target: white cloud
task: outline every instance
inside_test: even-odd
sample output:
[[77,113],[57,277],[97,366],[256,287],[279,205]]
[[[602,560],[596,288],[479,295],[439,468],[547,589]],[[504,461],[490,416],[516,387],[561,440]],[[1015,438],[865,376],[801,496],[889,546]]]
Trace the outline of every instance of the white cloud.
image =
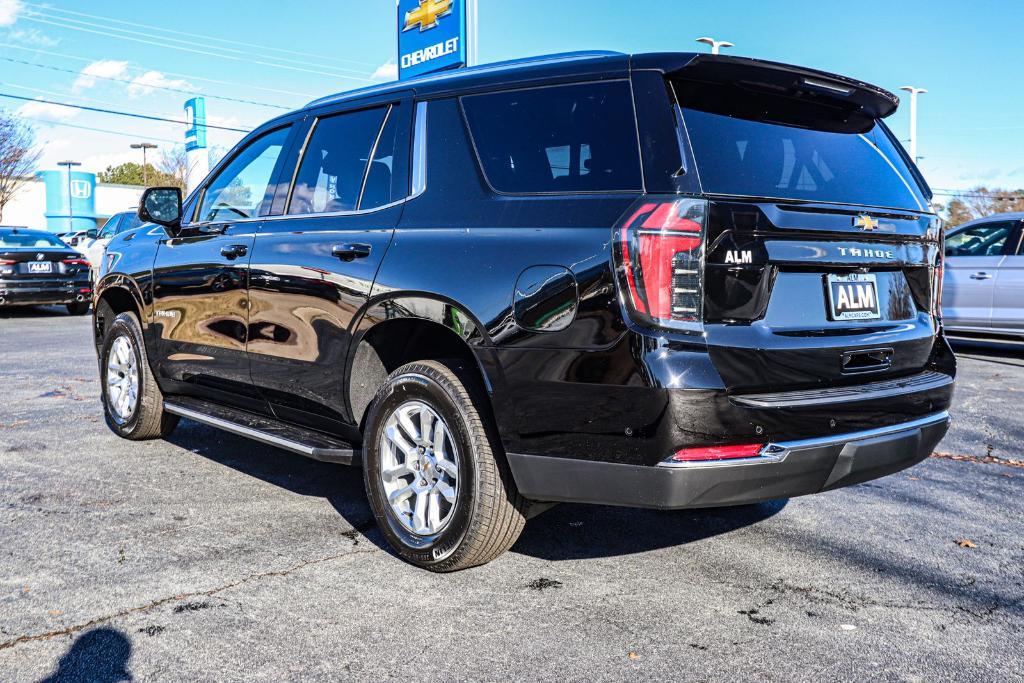
[[59,121],[66,120],[72,118],[78,114],[79,110],[45,102],[34,101],[30,101],[19,107],[16,113],[19,116],[35,119],[45,119]]
[[12,41],[30,46],[44,48],[53,47],[58,45],[61,41],[47,35],[35,28],[27,29],[14,29],[8,32],[6,37]]
[[91,63],[82,69],[72,86],[72,91],[77,93],[91,88],[96,85],[97,78],[125,78],[128,62],[115,60],[100,60]]
[[17,20],[25,5],[19,0],[0,0],[0,27],[13,25]]
[[157,88],[165,88],[184,89],[192,87],[187,81],[179,79],[170,79],[163,73],[159,71],[151,70],[141,75],[134,78],[127,89],[129,97],[137,97],[150,94]]
[[372,75],[372,79],[387,80],[397,80],[398,76],[398,65],[392,61],[388,61],[378,67],[377,68]]

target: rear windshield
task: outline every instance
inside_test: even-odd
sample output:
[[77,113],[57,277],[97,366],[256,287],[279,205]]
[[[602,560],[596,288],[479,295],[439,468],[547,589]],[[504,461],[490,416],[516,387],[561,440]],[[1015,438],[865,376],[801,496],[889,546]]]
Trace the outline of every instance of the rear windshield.
[[41,232],[12,232],[0,231],[0,249],[5,248],[49,248],[53,247],[66,248],[66,245],[54,235]]
[[643,186],[635,118],[630,87],[625,81],[557,86],[463,97],[462,103],[485,174],[492,187],[500,192],[517,194],[637,191]]
[[865,132],[834,132],[738,118],[683,107],[683,115],[704,193],[843,203],[926,211],[929,206],[915,179],[879,122],[874,122]]

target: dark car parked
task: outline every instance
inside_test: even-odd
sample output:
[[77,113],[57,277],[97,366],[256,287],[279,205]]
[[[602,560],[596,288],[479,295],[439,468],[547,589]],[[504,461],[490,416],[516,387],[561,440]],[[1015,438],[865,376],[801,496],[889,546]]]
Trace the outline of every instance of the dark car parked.
[[793,66],[710,55],[585,53],[491,65],[328,97],[267,123],[240,143],[185,202],[169,187],[146,191],[139,218],[153,223],[112,239],[96,297],[95,330],[108,424],[126,439],[162,438],[183,416],[317,459],[362,465],[369,502],[386,537],[403,558],[439,572],[485,563],[513,545],[530,513],[558,501],[669,508],[733,505],[831,490],[898,471],[927,457],[946,431],[956,366],[937,317],[941,233],[926,184],[882,120],[898,107],[895,95],[855,80]]
[[83,315],[89,311],[92,288],[89,263],[84,257],[53,234],[45,231],[13,227],[0,227],[0,307],[31,305],[43,305],[64,304],[71,315]]

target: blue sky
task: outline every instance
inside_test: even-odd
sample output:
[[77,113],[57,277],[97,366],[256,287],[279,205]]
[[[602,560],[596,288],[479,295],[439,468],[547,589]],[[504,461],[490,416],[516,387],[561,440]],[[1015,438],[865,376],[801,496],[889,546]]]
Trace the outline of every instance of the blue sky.
[[[609,49],[627,52],[704,50],[694,39],[705,34],[737,44],[729,53],[799,64],[849,75],[895,91],[908,83],[930,90],[920,101],[919,143],[922,169],[934,187],[959,189],[979,185],[1024,188],[1024,89],[1018,85],[1024,54],[1019,32],[1024,20],[1024,3],[980,0],[974,3],[911,0],[863,1],[839,13],[830,2],[801,0],[776,2],[660,0],[480,0],[480,61],[582,49]],[[185,95],[165,88],[217,95],[206,102],[211,123],[244,129],[321,95],[388,79],[395,57],[394,0],[308,2],[234,2],[211,0],[168,3],[119,0],[40,2],[24,0],[0,0],[0,92],[181,119]],[[45,148],[44,167],[70,155],[92,170],[139,157],[127,145],[137,139],[152,139],[164,147],[182,139],[182,127],[0,98],[0,106],[29,118]],[[900,139],[909,137],[906,104],[888,121]],[[230,147],[240,133],[210,131],[211,143]]]

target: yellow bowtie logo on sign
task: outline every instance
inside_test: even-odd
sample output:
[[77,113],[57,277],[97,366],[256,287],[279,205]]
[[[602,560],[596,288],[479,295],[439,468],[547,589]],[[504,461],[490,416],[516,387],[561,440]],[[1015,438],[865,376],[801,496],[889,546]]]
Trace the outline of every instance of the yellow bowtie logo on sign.
[[417,8],[406,13],[404,31],[409,31],[418,26],[421,32],[437,27],[439,18],[451,14],[453,9],[453,0],[421,0]]

